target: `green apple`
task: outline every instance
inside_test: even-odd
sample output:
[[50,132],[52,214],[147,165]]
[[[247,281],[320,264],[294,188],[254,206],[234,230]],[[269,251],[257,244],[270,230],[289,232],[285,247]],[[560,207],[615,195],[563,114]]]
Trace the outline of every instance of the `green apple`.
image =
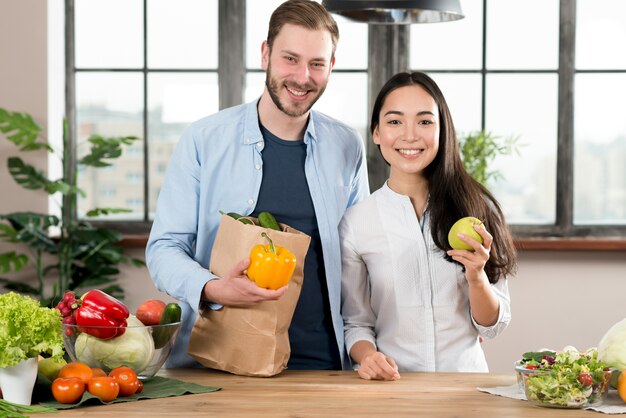
[[455,222],[451,228],[448,235],[448,242],[453,249],[460,249],[473,251],[473,247],[458,238],[458,234],[463,234],[470,238],[472,238],[482,244],[483,240],[482,236],[474,229],[474,225],[482,225],[482,221],[472,216],[462,218]]
[[38,361],[38,373],[44,376],[52,382],[58,376],[60,369],[68,363],[63,359],[58,362],[51,358],[43,358]]

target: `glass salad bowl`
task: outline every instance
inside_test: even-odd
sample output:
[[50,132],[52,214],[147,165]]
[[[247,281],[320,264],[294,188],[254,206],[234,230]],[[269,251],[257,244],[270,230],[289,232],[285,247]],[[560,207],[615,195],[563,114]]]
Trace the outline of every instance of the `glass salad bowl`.
[[612,372],[602,361],[598,360],[596,351],[589,351],[585,353],[580,353],[572,351],[567,351],[560,353],[545,354],[540,361],[523,359],[515,363],[515,367],[518,377],[518,383],[523,390],[528,401],[535,405],[544,407],[563,408],[582,408],[601,405],[606,398],[610,384]]
[[[162,325],[144,325],[132,315],[127,320],[127,327],[99,326],[91,326],[82,328],[74,324],[63,324],[65,349],[71,360],[82,362],[93,368],[99,368],[108,374],[114,367],[125,366],[132,368],[141,380],[147,380],[153,377],[160,369],[168,358],[180,328],[181,322]],[[97,337],[115,335],[106,339]]]

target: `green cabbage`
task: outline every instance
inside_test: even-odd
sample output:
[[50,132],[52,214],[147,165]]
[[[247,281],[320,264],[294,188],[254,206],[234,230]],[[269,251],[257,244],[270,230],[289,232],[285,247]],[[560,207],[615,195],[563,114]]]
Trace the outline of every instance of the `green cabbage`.
[[611,327],[602,338],[598,346],[598,358],[605,362],[608,366],[622,371],[626,369],[626,320],[625,318]]
[[127,320],[127,328],[123,335],[109,339],[103,340],[83,332],[77,337],[75,345],[75,352],[77,360],[92,366],[110,370],[116,367],[125,366],[132,368],[135,372],[140,373],[149,365],[155,350],[153,339],[148,327],[144,326],[135,316],[131,315]]

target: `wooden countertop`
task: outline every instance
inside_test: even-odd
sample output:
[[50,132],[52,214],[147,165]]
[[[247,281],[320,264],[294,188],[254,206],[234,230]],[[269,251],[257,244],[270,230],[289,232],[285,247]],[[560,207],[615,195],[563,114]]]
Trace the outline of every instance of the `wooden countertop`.
[[361,380],[354,371],[286,371],[272,378],[241,377],[225,373],[201,369],[162,369],[158,375],[210,386],[219,386],[222,390],[210,393],[144,400],[106,405],[80,407],[48,414],[35,414],[36,418],[53,417],[146,417],[342,417],[457,417],[476,418],[503,417],[511,418],[520,417],[591,417],[598,412],[583,410],[573,410],[542,408],[523,401],[505,398],[477,391],[476,387],[493,387],[513,384],[516,380],[515,374],[449,373],[404,373],[399,381],[390,382]]

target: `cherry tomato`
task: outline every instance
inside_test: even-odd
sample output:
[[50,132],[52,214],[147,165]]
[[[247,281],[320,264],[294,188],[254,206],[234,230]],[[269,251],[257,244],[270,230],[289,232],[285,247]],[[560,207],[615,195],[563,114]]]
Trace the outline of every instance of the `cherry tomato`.
[[138,380],[138,388],[136,392],[137,394],[142,393],[143,389],[144,389],[144,385],[142,381],[140,380]]
[[82,379],[75,377],[69,377],[67,378],[59,377],[53,381],[51,387],[54,398],[60,403],[65,404],[69,404],[77,402],[82,396],[85,390],[85,385]]
[[109,374],[118,384],[120,388],[119,396],[122,397],[130,396],[136,393],[138,389],[139,385],[139,381],[136,372],[130,368],[125,366],[121,366],[113,369]]
[[537,369],[537,366],[533,365],[525,365],[527,366],[523,366],[527,369]]
[[592,385],[593,381],[590,373],[586,372],[581,372],[578,377],[578,381],[584,386],[588,386]]
[[95,377],[89,380],[87,385],[87,389],[89,393],[99,398],[105,402],[109,402],[117,398],[119,391],[119,386],[113,378],[108,376],[102,377]]
[[159,324],[167,303],[163,302],[165,301],[154,299],[150,299],[142,303],[138,308],[136,312],[136,316],[145,326],[155,325]]
[[93,376],[93,370],[89,366],[84,363],[80,362],[70,362],[61,368],[57,377],[61,377],[65,378],[74,377],[80,378],[86,385]]

